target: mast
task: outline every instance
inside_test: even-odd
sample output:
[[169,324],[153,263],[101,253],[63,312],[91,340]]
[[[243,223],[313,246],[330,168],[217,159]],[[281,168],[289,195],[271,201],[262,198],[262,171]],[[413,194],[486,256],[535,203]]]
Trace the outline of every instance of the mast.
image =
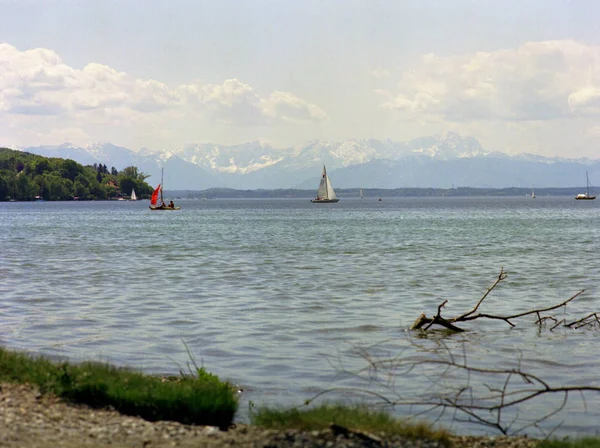
[[589,197],[589,179],[587,169],[586,172],[586,196]]
[[164,204],[163,193],[163,183],[164,167],[161,167],[161,183],[160,194],[161,204]]
[[329,180],[326,172],[326,168],[324,164],[323,174],[324,172],[325,185],[326,199],[329,199]]

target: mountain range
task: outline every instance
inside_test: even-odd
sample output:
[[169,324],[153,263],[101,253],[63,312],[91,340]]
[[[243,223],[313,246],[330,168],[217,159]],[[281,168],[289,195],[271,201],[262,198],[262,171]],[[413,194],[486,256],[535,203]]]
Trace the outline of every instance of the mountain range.
[[335,188],[449,188],[456,186],[481,188],[536,187],[562,187],[585,186],[585,172],[589,171],[590,180],[600,179],[600,159],[587,159],[551,158],[524,153],[514,156],[484,150],[476,139],[450,132],[443,135],[423,137],[405,142],[371,139],[336,142],[320,140],[303,145],[284,149],[274,148],[262,141],[229,146],[209,143],[190,144],[158,151],[153,151],[143,148],[138,152],[106,142],[78,146],[67,143],[61,145],[14,148],[48,157],[69,158],[85,165],[100,163],[119,170],[132,165],[150,176],[148,182],[154,186],[160,182],[161,168],[164,167],[164,189],[181,190],[199,190],[211,188],[257,189],[297,188],[317,190],[323,164],[327,166],[328,174]]

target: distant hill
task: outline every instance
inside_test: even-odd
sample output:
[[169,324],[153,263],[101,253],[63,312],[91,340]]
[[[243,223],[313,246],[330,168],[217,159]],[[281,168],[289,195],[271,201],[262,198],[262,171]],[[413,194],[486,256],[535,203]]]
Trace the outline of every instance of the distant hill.
[[454,132],[439,136],[428,136],[405,142],[371,139],[337,142],[318,140],[301,146],[282,149],[273,148],[264,142],[250,142],[245,144],[228,146],[208,143],[192,144],[151,152],[146,149],[136,152],[107,143],[100,143],[78,147],[70,144],[24,148],[26,151],[50,157],[68,157],[85,164],[101,163],[118,168],[133,165],[149,175],[149,183],[156,186],[160,180],[161,167],[164,167],[164,183],[166,189],[185,190],[202,190],[210,188],[254,189],[316,189],[324,163],[335,188],[449,188],[453,187],[494,188],[520,187],[524,188],[585,187],[585,171],[589,172],[590,181],[600,183],[600,159],[583,159],[550,158],[527,154],[511,156],[502,153],[486,151],[474,137],[462,137]]
[[0,201],[22,201],[43,200],[48,201],[113,199],[129,197],[134,188],[140,198],[147,196],[152,192],[152,188],[144,180],[144,175],[138,172],[136,167],[130,166],[118,171],[113,166],[110,170],[105,164],[96,163],[91,166],[84,166],[70,159],[55,157],[51,158],[25,152],[0,147]]

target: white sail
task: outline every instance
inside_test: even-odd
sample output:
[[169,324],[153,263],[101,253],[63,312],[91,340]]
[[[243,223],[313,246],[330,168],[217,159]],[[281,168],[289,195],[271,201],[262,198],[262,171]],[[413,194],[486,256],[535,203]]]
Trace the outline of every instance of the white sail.
[[132,188],[132,190],[130,198],[132,200],[137,200],[137,198],[134,188]]
[[335,203],[339,201],[334,191],[329,178],[326,171],[326,167],[324,165],[321,178],[317,193],[317,197],[310,202],[317,203]]
[[337,199],[336,195],[329,179],[327,175],[325,173],[325,178],[327,189],[327,199],[331,200],[333,199]]
[[328,195],[327,188],[327,176],[324,170],[321,180],[320,181],[320,182],[317,193],[317,198],[322,199],[327,199],[327,193]]
[[363,189],[360,189],[360,197],[362,200],[363,196]]

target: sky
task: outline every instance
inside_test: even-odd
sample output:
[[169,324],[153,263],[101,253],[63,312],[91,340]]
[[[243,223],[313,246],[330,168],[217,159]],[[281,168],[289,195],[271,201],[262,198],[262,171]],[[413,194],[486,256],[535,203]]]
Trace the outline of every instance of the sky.
[[210,142],[230,145],[260,140],[276,147],[299,146],[318,139],[339,141],[370,138],[400,141],[452,131],[477,138],[486,150],[516,154],[525,152],[548,156],[600,158],[600,2],[593,0],[416,0],[412,1],[344,0],[0,0],[0,146],[19,147],[105,141],[135,150],[145,147],[155,151],[190,143]]

